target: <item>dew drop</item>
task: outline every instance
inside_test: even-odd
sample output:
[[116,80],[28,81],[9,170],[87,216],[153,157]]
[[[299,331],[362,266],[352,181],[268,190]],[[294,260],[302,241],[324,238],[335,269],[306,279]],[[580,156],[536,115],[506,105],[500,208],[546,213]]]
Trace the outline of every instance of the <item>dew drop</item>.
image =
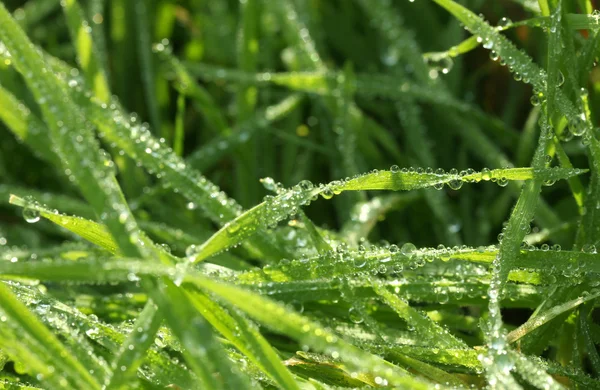
[[364,320],[358,309],[354,308],[350,308],[348,314],[350,319],[353,323],[358,324],[362,323]]
[[402,246],[401,250],[400,250],[402,254],[408,257],[412,257],[414,253],[415,253],[417,249],[415,245],[409,242],[407,242]]
[[186,257],[192,257],[196,254],[198,249],[197,246],[192,244],[193,245],[188,246],[185,251]]
[[400,171],[400,167],[397,165],[392,165],[390,168],[390,170],[392,173],[396,173]]
[[313,189],[314,187],[313,183],[311,181],[307,180],[303,180],[298,184],[301,189],[305,191],[309,191]]
[[22,212],[23,216],[26,222],[30,223],[34,223],[39,221],[40,219],[40,214],[38,210],[29,207],[25,207]]
[[328,186],[324,188],[325,189],[321,192],[321,196],[325,199],[331,199],[334,195],[334,193],[332,189]]
[[498,27],[500,27],[500,29],[504,29],[511,25],[512,24],[512,20],[506,17],[504,17],[500,19],[498,23]]

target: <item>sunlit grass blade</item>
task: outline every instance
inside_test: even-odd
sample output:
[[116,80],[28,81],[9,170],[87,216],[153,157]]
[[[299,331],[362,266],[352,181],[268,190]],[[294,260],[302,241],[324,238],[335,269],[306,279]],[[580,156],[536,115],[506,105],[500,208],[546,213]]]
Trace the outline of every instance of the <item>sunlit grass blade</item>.
[[200,246],[193,257],[195,261],[200,261],[212,255],[237,244],[256,233],[258,229],[264,226],[275,226],[279,222],[295,212],[301,207],[310,204],[314,197],[320,195],[326,199],[330,199],[335,195],[344,191],[381,190],[406,191],[432,187],[441,188],[446,184],[455,190],[460,188],[464,182],[478,182],[482,180],[496,181],[501,185],[506,185],[509,180],[527,180],[531,179],[542,180],[554,180],[581,173],[581,170],[567,170],[559,168],[549,169],[518,168],[510,169],[489,170],[477,173],[473,172],[453,173],[441,172],[437,173],[421,171],[401,171],[397,166],[391,170],[379,171],[358,176],[347,181],[338,181],[316,187],[311,182],[302,182],[296,186],[254,207],[228,223],[207,241]]
[[463,341],[456,338],[447,332],[440,326],[434,322],[429,318],[410,306],[409,304],[386,289],[385,287],[375,284],[374,291],[382,298],[384,302],[394,310],[397,314],[411,325],[422,332],[422,337],[429,339],[431,343],[444,348],[466,348],[467,346]]
[[551,309],[543,313],[539,313],[531,318],[525,323],[518,328],[510,332],[507,336],[507,341],[511,343],[516,341],[523,337],[534,329],[550,321],[559,315],[578,306],[595,299],[600,296],[600,292],[591,292],[579,298],[554,307]]
[[[73,216],[62,214],[55,210],[49,210],[44,206],[32,200],[30,201],[11,195],[9,203],[22,207],[35,218],[43,217],[64,228],[76,234],[111,253],[118,254],[124,254],[120,248],[112,235],[105,226],[81,217]],[[160,257],[169,262],[176,261],[176,258],[163,250],[156,247],[154,243],[146,237],[144,233],[140,232],[139,239],[147,248],[155,248]]]
[[[161,282],[155,284],[155,289],[148,292],[161,309],[170,325],[172,330],[184,347],[183,355],[193,371],[207,388],[216,389],[241,388],[250,388],[251,384],[249,378],[243,375],[226,354],[223,346],[219,344],[206,320],[201,316],[193,306],[190,298],[182,289],[178,288],[168,279],[164,278]],[[220,378],[216,377],[215,373],[221,373]],[[177,301],[176,305],[169,304]]]

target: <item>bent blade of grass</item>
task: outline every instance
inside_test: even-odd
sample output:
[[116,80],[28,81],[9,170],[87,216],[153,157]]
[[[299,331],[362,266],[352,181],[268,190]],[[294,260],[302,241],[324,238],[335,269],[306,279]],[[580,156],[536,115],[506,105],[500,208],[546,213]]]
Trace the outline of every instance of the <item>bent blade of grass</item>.
[[425,188],[447,184],[453,188],[460,188],[463,182],[478,182],[482,180],[495,180],[508,183],[509,180],[526,180],[535,179],[539,181],[566,178],[586,171],[577,169],[571,170],[560,168],[548,169],[515,168],[491,170],[476,173],[465,172],[460,175],[456,173],[440,173],[379,171],[358,176],[345,182],[336,181],[324,186],[313,188],[312,183],[302,182],[291,189],[252,208],[226,224],[210,238],[199,247],[197,252],[191,260],[195,262],[201,261],[221,251],[238,244],[247,238],[253,235],[263,226],[274,226],[288,216],[297,212],[300,207],[308,205],[315,196],[322,195],[328,199],[344,191],[383,190],[405,191]]
[[[36,355],[46,366],[44,370],[39,365],[34,369],[42,371],[37,372],[44,377],[51,378],[56,375],[61,388],[67,385],[60,379],[60,375],[70,379],[72,386],[94,389],[101,389],[98,379],[89,373],[89,369],[83,366],[72,351],[67,350],[63,344],[35,317],[9,288],[2,282],[0,286],[0,309],[7,319],[5,332],[16,331],[20,333],[16,348],[30,348],[37,351]],[[50,367],[54,367],[56,373],[53,373]]]
[[[87,219],[80,217],[64,215],[55,210],[50,210],[44,206],[34,201],[28,201],[12,194],[9,201],[12,204],[38,212],[41,216],[66,229],[76,234],[90,242],[114,254],[118,254],[125,255],[106,226],[97,223]],[[148,248],[153,248],[158,254],[160,258],[168,263],[180,261],[176,257],[158,248],[141,230],[138,238],[142,244]]]

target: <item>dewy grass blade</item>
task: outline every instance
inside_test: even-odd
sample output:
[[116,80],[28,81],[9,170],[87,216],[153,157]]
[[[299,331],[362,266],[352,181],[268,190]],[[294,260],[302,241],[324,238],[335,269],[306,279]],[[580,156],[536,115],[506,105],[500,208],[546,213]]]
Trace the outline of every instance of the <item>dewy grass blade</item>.
[[507,336],[507,341],[511,343],[515,342],[526,335],[533,330],[545,324],[563,313],[579,306],[600,296],[600,292],[592,292],[583,297],[578,298],[556,306],[543,313],[538,314],[516,329],[510,332]]
[[255,325],[245,318],[234,309],[227,309],[222,307],[213,300],[207,295],[198,291],[189,294],[191,300],[198,310],[205,318],[209,322],[241,351],[245,355],[257,365],[264,373],[272,378],[281,388],[290,389],[299,389],[298,385],[292,375],[282,363],[277,353],[255,327]]
[[109,390],[127,388],[127,382],[134,376],[138,369],[143,363],[145,359],[145,354],[148,349],[154,342],[154,338],[159,328],[162,321],[162,316],[153,301],[149,301],[139,315],[128,338],[124,341],[112,362],[112,375],[106,387]]
[[379,171],[358,176],[347,181],[336,181],[329,184],[315,187],[309,181],[304,181],[293,187],[247,211],[228,223],[208,240],[200,246],[190,260],[195,262],[203,260],[221,251],[236,245],[254,234],[262,227],[274,227],[279,222],[296,212],[301,207],[310,204],[313,198],[319,195],[326,199],[330,199],[335,195],[345,191],[382,190],[405,191],[434,187],[440,189],[446,184],[452,189],[457,190],[466,182],[494,181],[503,187],[511,180],[535,180],[541,184],[542,180],[555,180],[579,174],[585,171],[580,169],[567,170],[562,168],[546,169],[520,168],[509,169],[487,170],[480,172],[441,172],[435,173],[422,170],[402,171],[395,165],[391,170]]
[[57,167],[60,167],[60,158],[50,149],[46,147],[51,143],[47,128],[42,121],[14,96],[7,90],[0,85],[0,106],[4,108],[0,112],[0,119],[6,124],[7,128],[13,132],[17,138],[21,140],[29,146],[33,152],[43,159],[53,164]]
[[83,11],[77,0],[66,0],[60,2],[65,14],[70,35],[76,49],[78,61],[88,85],[92,86],[95,95],[101,100],[105,102],[109,101],[110,97],[110,89],[106,75],[92,39],[91,30],[88,22],[85,18]]
[[139,254],[139,249],[136,244],[139,231],[118,186],[112,171],[102,161],[98,144],[80,111],[73,108],[72,102],[56,76],[48,69],[47,65],[20,28],[7,12],[3,5],[0,5],[0,37],[13,56],[15,66],[24,76],[39,104],[46,122],[51,131],[52,142],[56,147],[63,162],[66,174],[76,181],[84,196],[106,223],[124,254]]
[[[17,349],[24,348],[31,348],[46,367],[38,366],[32,367],[37,375],[41,375],[40,379],[46,378],[51,382],[55,382],[61,387],[72,386],[93,389],[100,389],[101,385],[90,373],[88,368],[83,366],[71,352],[65,348],[55,335],[46,328],[19,300],[3,281],[0,285],[0,310],[6,320],[2,333],[7,337],[7,332],[11,332],[15,337],[19,336],[18,343],[24,345],[13,347]],[[12,355],[15,351],[8,348],[8,353]],[[24,357],[17,353],[15,357]]]
[[[66,229],[76,234],[111,253],[126,255],[119,246],[109,230],[105,226],[84,218],[80,217],[64,215],[55,210],[50,210],[33,200],[26,200],[11,194],[9,203],[22,207],[38,219],[41,216]],[[143,245],[149,248],[153,248],[165,262],[176,262],[177,258],[161,249],[160,249],[141,231],[138,238]]]

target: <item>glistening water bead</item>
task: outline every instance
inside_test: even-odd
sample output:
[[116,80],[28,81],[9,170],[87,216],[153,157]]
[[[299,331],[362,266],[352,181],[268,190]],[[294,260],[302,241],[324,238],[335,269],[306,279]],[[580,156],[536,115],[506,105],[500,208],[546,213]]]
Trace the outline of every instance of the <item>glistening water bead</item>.
[[27,223],[34,223],[39,221],[40,219],[40,212],[37,210],[29,207],[25,207],[22,212],[23,217]]

